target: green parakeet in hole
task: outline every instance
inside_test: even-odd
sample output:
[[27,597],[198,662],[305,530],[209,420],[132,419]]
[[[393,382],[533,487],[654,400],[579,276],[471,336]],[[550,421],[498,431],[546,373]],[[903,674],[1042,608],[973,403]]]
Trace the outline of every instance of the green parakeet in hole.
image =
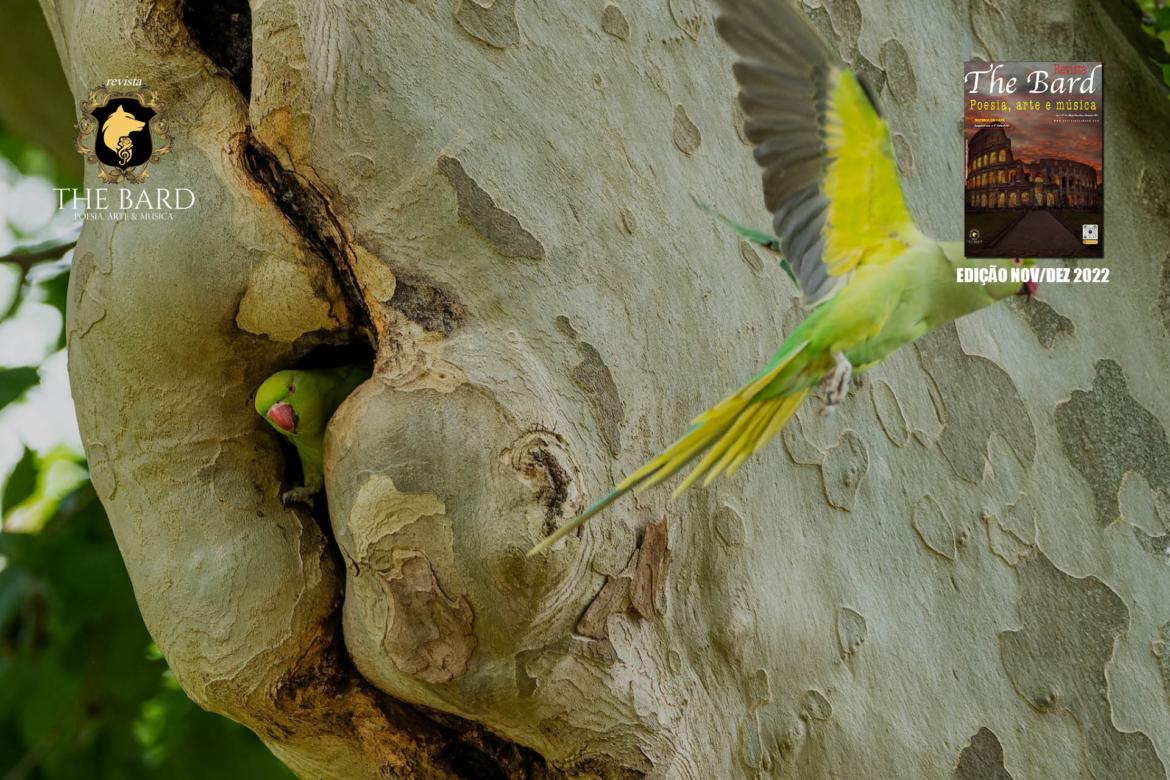
[[268,378],[256,391],[255,410],[295,445],[302,464],[304,484],[282,494],[283,502],[298,501],[312,505],[312,497],[324,487],[323,458],[324,433],[329,420],[340,405],[356,388],[372,375],[367,367],[352,365],[332,368],[280,371]]
[[924,334],[1016,293],[1034,295],[1036,282],[958,283],[957,270],[1034,265],[1034,260],[965,259],[962,243],[940,243],[919,232],[905,203],[888,129],[872,91],[836,58],[804,18],[781,0],[718,0],[717,33],[741,56],[733,68],[746,121],[744,128],[763,173],[764,202],[773,215],[775,238],[725,220],[741,235],[768,249],[779,249],[810,313],[786,340],[766,367],[744,386],[695,419],[690,430],[658,456],[637,470],[593,506],[535,546],[530,555],[546,548],[631,489],[654,486],[700,456],[704,456],[674,492],[676,496],[705,474],[704,485],[723,472],[733,473],[749,456],[760,451],[780,430],[813,389],[824,384],[827,414],[845,397],[852,374],[865,371]]

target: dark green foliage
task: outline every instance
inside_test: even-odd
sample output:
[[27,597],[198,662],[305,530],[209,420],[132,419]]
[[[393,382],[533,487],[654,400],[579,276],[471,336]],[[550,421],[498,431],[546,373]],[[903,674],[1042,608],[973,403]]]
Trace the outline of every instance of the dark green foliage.
[[0,514],[20,504],[33,494],[36,487],[38,472],[38,465],[34,452],[26,447],[21,458],[3,481],[3,486],[0,492]]
[[1163,6],[1156,0],[1138,0],[1143,13],[1144,30],[1161,41],[1166,55],[1157,59],[1151,57],[1150,61],[1161,71],[1163,81],[1170,86],[1170,7]]
[[38,371],[36,367],[27,367],[0,368],[0,409],[17,400],[29,389],[38,384]]
[[89,489],[81,489],[62,502],[55,517],[37,534],[0,534],[0,554],[6,561],[0,573],[0,774],[20,768],[13,776],[39,780],[170,778],[246,778],[258,780],[292,777],[246,728],[197,708],[178,688],[142,623],[129,581],[104,512]]

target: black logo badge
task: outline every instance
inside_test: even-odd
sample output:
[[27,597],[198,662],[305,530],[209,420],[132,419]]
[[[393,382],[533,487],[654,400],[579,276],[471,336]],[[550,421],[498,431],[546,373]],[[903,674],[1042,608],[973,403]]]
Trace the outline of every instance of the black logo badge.
[[104,86],[91,90],[88,100],[81,102],[82,118],[78,125],[79,133],[74,142],[78,151],[85,156],[87,163],[99,165],[99,178],[106,183],[142,183],[149,175],[146,171],[147,165],[160,163],[161,155],[170,151],[172,140],[168,134],[169,126],[164,117],[165,103],[159,100],[156,91],[145,87],[126,93],[112,92]]

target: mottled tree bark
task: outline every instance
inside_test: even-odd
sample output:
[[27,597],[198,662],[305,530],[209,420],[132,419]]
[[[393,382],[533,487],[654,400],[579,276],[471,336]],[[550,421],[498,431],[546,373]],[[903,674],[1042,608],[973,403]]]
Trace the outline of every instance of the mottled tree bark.
[[[1034,303],[996,306],[904,350],[869,375],[832,419],[806,408],[778,441],[729,479],[670,503],[663,488],[626,500],[545,555],[528,561],[523,552],[683,431],[689,419],[757,370],[801,316],[782,269],[694,209],[691,192],[750,222],[766,224],[752,155],[740,136],[730,60],[702,0],[535,2],[531,0],[252,0],[251,7],[172,0],[42,0],[76,99],[108,78],[140,78],[167,99],[176,144],[148,185],[193,189],[198,206],[170,222],[86,225],[76,254],[68,329],[73,391],[96,487],[109,512],[149,627],[186,691],[202,705],[245,723],[303,778],[638,777],[1163,778],[1170,753],[1170,605],[1170,455],[1164,426],[1170,419],[1170,205],[1166,91],[1132,43],[1138,16],[1122,0],[905,4],[827,0],[805,10],[846,59],[875,82],[887,109],[911,207],[928,233],[952,239],[961,233],[960,63],[964,58],[1106,60],[1108,285],[1047,286]],[[326,441],[328,514],[281,506],[283,454],[248,402],[261,379],[321,345],[368,341],[376,350],[376,375],[340,408]],[[236,12],[251,23],[251,39],[235,40],[211,21]]]

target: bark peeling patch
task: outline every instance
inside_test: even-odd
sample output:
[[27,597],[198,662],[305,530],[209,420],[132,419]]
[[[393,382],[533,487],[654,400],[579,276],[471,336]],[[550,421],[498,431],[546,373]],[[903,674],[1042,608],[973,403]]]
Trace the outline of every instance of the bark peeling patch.
[[602,360],[600,353],[588,342],[581,341],[578,345],[583,359],[572,369],[572,376],[579,385],[593,396],[602,419],[604,431],[611,454],[616,457],[621,449],[621,433],[620,426],[624,419],[624,408],[616,385],[608,368]]
[[1129,612],[1123,600],[1097,577],[1075,578],[1061,571],[1039,552],[1018,565],[1020,583],[1018,605],[1021,629],[999,634],[1003,667],[1018,693],[1031,705],[1043,713],[1071,712],[1082,736],[1092,775],[1103,780],[1165,780],[1165,769],[1148,737],[1143,732],[1121,732],[1114,727],[1105,670],[1113,659],[1116,640],[1128,630]]
[[741,238],[739,245],[741,257],[754,273],[759,274],[764,271],[764,264],[759,254],[752,245],[747,241]]
[[215,65],[225,70],[246,100],[250,98],[252,59],[252,19],[248,0],[185,0],[181,6],[182,18],[194,42]]
[[807,719],[824,721],[829,719],[832,715],[832,705],[820,691],[813,689],[809,689],[802,695],[801,706],[801,716]]
[[863,21],[862,12],[857,0],[826,0],[825,4],[832,24],[832,28],[839,39],[851,45],[856,45],[861,32]]
[[898,447],[902,447],[908,442],[910,434],[909,424],[893,390],[890,385],[881,380],[875,380],[871,385],[871,394],[877,416],[884,431],[891,442]]
[[502,49],[508,46],[518,44],[520,40],[519,29],[515,15],[515,0],[496,0],[486,8],[469,0],[460,0],[455,11],[455,18],[462,28],[473,37],[493,47]]
[[1140,547],[1160,561],[1170,565],[1170,534],[1164,534],[1156,536],[1147,533],[1137,526],[1130,526]]
[[463,307],[445,290],[429,284],[398,278],[396,282],[389,303],[406,317],[428,331],[440,333],[445,336],[450,336],[461,322],[464,314]]
[[955,780],[1013,780],[1012,775],[1005,769],[1003,749],[996,735],[986,727],[981,727],[960,753],[956,770]]
[[714,520],[716,532],[726,545],[733,547],[744,547],[746,540],[746,529],[744,521],[738,512],[729,506],[723,505],[716,510]]
[[839,646],[842,657],[846,659],[855,655],[866,640],[868,635],[868,627],[865,617],[852,608],[842,606],[838,608],[837,621],[837,630]]
[[608,641],[608,620],[610,615],[624,612],[628,605],[643,619],[652,620],[665,615],[665,590],[671,555],[668,545],[667,519],[649,523],[641,544],[634,552],[626,566],[617,576],[610,576],[581,618],[576,628],[577,633],[595,640]]
[[277,342],[291,343],[308,333],[324,330],[334,330],[345,324],[335,313],[336,308],[346,320],[344,305],[330,300],[329,281],[319,269],[308,264],[267,253],[253,266],[245,293],[237,308],[236,325],[246,332],[267,336]]
[[934,552],[952,561],[957,557],[957,540],[954,528],[933,496],[926,494],[914,506],[912,523],[915,530],[925,545]]
[[620,216],[623,227],[629,235],[635,235],[638,229],[638,225],[636,217],[632,211],[627,207],[622,207],[620,211]]
[[581,360],[571,369],[572,378],[589,396],[601,420],[603,434],[612,457],[617,457],[621,449],[621,427],[625,419],[624,406],[612,374],[596,348],[588,342],[582,340],[568,318],[562,315],[555,319],[558,330],[575,340]]
[[703,23],[704,10],[698,0],[669,0],[669,7],[671,15],[677,26],[693,40],[698,40]]
[[1017,497],[1014,503],[1006,506],[1002,523],[1005,530],[1027,545],[1035,542],[1037,529],[1036,522],[1037,513],[1031,498],[1025,493],[1021,492]]
[[390,605],[390,617],[383,643],[399,670],[418,679],[434,684],[449,682],[465,674],[467,662],[477,645],[471,608],[466,598],[450,599],[441,589],[427,556],[419,550],[395,550],[389,572],[374,572],[384,591]]
[[1013,296],[1008,299],[1009,308],[1022,316],[1037,338],[1042,347],[1047,350],[1051,349],[1057,336],[1063,333],[1071,337],[1075,335],[1075,326],[1071,320],[1055,311],[1053,307],[1046,303],[1037,299],[1025,300]]
[[675,146],[687,156],[692,156],[699,150],[702,140],[701,133],[696,125],[690,119],[684,107],[677,103],[674,109],[673,120],[672,139]]
[[754,145],[747,136],[745,130],[746,115],[744,113],[738,99],[732,101],[732,121],[736,131],[737,135],[743,144],[750,147]]
[[[442,155],[437,162],[438,169],[448,180],[457,195],[459,216],[473,227],[500,254],[507,257],[545,260],[546,254],[543,245],[528,231],[523,227],[515,216],[497,207],[491,196],[468,174],[459,159]],[[499,0],[493,8],[500,4]]]
[[899,169],[903,175],[910,175],[914,170],[914,158],[913,151],[905,135],[899,132],[895,132],[892,137],[892,144],[894,148],[896,161]]
[[940,417],[944,423],[938,442],[941,450],[957,476],[976,485],[982,482],[991,433],[996,432],[1003,436],[1025,467],[1030,468],[1034,460],[1037,442],[1034,426],[1017,389],[1010,377],[1000,366],[984,357],[965,354],[961,347],[954,324],[919,339],[915,345],[922,367],[933,379],[941,404]]
[[602,30],[608,34],[623,41],[628,39],[630,32],[629,24],[621,8],[616,5],[610,4],[603,9],[602,16]]
[[866,446],[861,438],[853,431],[847,430],[836,445],[826,452],[821,467],[825,493],[832,506],[852,512],[861,482],[868,472],[869,460]]
[[988,530],[989,549],[1006,563],[1011,566],[1017,566],[1031,551],[1031,544],[1024,541],[1008,530],[1006,523],[999,518],[995,513],[988,511],[982,515]]
[[888,90],[898,103],[907,104],[915,102],[918,96],[918,89],[916,79],[909,54],[904,47],[898,40],[891,38],[882,45],[879,55],[879,61],[882,68],[886,73],[886,83]]
[[794,415],[786,425],[782,428],[781,435],[785,448],[792,460],[797,464],[811,466],[820,466],[826,455],[807,439],[803,433],[803,424],[798,414]]
[[1139,471],[1151,488],[1170,495],[1170,444],[1161,422],[1130,395],[1121,365],[1111,359],[1101,359],[1095,364],[1096,372],[1091,391],[1074,390],[1069,400],[1058,405],[1055,412],[1056,425],[1066,457],[1088,483],[1093,496],[1097,520],[1103,528],[1111,524],[1120,517],[1119,493],[1126,472]]

